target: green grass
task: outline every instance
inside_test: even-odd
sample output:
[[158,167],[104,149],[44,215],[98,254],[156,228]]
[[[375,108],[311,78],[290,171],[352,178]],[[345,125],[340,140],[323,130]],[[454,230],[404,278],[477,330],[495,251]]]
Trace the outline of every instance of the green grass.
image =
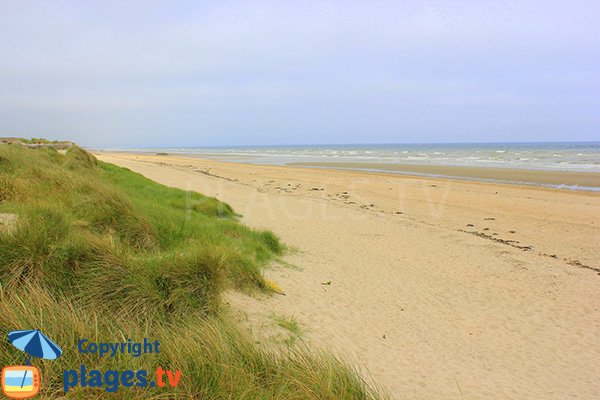
[[284,329],[285,329],[297,337],[301,337],[302,330],[298,322],[294,317],[289,317],[276,315],[272,317],[277,324],[277,325]]
[[[331,355],[304,349],[291,349],[285,353],[272,352],[235,326],[219,311],[222,291],[229,288],[247,291],[268,291],[261,270],[285,250],[273,232],[250,229],[239,223],[232,207],[213,198],[160,185],[128,170],[100,162],[79,147],[73,147],[64,155],[47,148],[31,149],[3,144],[0,148],[0,212],[17,215],[14,227],[0,231],[0,332],[38,328],[59,343],[66,352],[56,361],[33,360],[41,368],[43,379],[42,398],[62,396],[62,370],[79,368],[81,364],[102,370],[153,369],[158,365],[183,371],[182,383],[175,389],[120,390],[112,395],[100,389],[74,388],[66,398],[312,399],[373,399],[382,397],[366,385],[354,370]],[[156,356],[101,358],[79,354],[75,347],[80,338],[109,342],[144,339],[160,340],[162,352]],[[21,364],[23,355],[5,340],[0,342],[0,364]]]
[[285,330],[289,332],[289,336],[283,342],[289,346],[293,346],[296,342],[302,335],[303,331],[300,325],[294,316],[289,317],[281,315],[273,315],[273,319],[278,326]]

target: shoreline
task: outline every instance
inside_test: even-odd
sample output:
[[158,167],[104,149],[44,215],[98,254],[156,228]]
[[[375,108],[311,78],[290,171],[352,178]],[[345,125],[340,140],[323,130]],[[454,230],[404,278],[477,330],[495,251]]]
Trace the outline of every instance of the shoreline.
[[600,192],[600,172],[584,171],[552,170],[474,166],[392,163],[340,162],[291,162],[283,164],[274,164],[263,162],[250,162],[254,158],[250,156],[233,157],[226,155],[218,155],[198,153],[167,153],[159,155],[155,152],[133,151],[119,151],[89,150],[99,155],[104,154],[133,154],[137,155],[195,159],[253,166],[305,168],[338,171],[348,171],[436,179],[448,179],[461,181],[549,188],[563,190],[590,192]]
[[295,162],[286,164],[288,166],[342,170],[389,173],[429,178],[454,179],[468,181],[515,185],[536,186],[581,191],[600,192],[600,172],[569,171],[559,170],[555,171],[545,170],[487,167],[454,166],[436,165],[369,163],[327,162]]

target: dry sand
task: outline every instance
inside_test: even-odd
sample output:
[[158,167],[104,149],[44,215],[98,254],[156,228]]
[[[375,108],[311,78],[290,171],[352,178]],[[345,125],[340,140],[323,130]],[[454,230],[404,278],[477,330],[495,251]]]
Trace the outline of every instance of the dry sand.
[[286,243],[300,249],[285,258],[300,269],[273,267],[266,274],[282,286],[288,295],[259,300],[244,296],[232,296],[231,303],[246,310],[250,318],[292,314],[305,330],[304,341],[351,357],[367,368],[371,375],[401,399],[600,399],[600,194],[394,175],[237,164],[183,157],[98,153],[99,159],[132,169],[166,185],[199,191],[230,203],[250,226],[273,229]]

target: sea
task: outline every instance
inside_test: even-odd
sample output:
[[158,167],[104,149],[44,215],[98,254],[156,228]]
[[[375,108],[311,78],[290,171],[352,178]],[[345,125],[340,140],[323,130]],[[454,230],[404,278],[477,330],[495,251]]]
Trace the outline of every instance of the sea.
[[243,146],[221,147],[186,147],[131,149],[136,151],[151,152],[165,152],[175,154],[195,154],[205,156],[212,156],[226,161],[278,165],[299,162],[320,162],[416,164],[511,168],[525,169],[600,172],[600,142],[556,142],[552,143],[513,143],[393,144],[320,145]]
[[[265,146],[197,147],[183,147],[127,149],[131,151],[194,155],[225,161],[277,165],[285,165],[298,162],[307,163],[333,162],[346,163],[365,163],[365,170],[373,171],[367,164],[404,164],[508,168],[551,171],[600,172],[600,142],[563,142],[541,143],[479,143],[395,144],[296,145]],[[595,188],[573,188],[587,190],[600,190]],[[363,169],[354,165],[352,169]]]

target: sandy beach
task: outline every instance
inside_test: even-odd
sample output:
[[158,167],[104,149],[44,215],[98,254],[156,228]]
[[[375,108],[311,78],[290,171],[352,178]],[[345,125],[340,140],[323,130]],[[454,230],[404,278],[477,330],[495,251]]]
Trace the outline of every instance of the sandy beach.
[[227,301],[247,314],[250,321],[266,321],[274,314],[295,316],[305,332],[301,339],[313,346],[334,350],[364,366],[363,373],[384,385],[398,399],[600,399],[600,288],[600,193],[405,176],[392,174],[239,164],[181,156],[162,156],[97,152],[98,159],[128,168],[165,185],[202,192],[231,204],[249,226],[272,229],[292,250],[285,260],[296,267],[273,266],[265,274],[282,287],[287,295],[259,299],[235,293]]

